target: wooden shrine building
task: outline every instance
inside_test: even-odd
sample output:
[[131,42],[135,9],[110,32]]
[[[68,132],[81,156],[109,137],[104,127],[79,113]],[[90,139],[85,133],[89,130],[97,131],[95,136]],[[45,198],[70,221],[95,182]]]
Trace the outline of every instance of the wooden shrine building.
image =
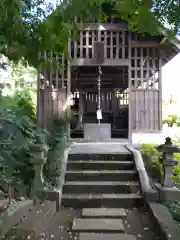
[[[79,38],[73,41],[69,40],[69,56],[72,60],[67,60],[62,56],[55,55],[51,53],[44,53],[43,57],[49,58],[62,66],[61,74],[57,71],[46,69],[39,69],[42,79],[38,79],[38,124],[43,127],[52,116],[60,116],[62,111],[69,103],[76,117],[76,123],[71,128],[71,137],[80,138],[100,139],[107,138],[125,138],[132,142],[133,134],[139,133],[157,133],[161,131],[162,127],[162,66],[172,59],[180,50],[180,44],[178,40],[171,41],[167,41],[165,36],[162,32],[157,36],[142,36],[127,30],[127,23],[120,21],[113,22],[109,20],[105,23],[96,22],[80,24],[80,34]],[[101,110],[102,118],[99,125],[97,117],[97,109]]]

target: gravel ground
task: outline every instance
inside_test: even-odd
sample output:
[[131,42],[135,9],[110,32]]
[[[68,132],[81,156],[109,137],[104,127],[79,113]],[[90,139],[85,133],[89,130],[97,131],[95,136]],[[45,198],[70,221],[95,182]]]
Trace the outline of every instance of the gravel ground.
[[[36,240],[48,240],[52,239],[57,240],[78,240],[78,233],[72,233],[71,231],[72,223],[74,218],[77,217],[81,216],[81,210],[65,209],[61,209],[60,212],[56,212],[49,221],[45,228],[43,229],[39,229],[38,231],[38,235],[36,236]],[[135,236],[136,236],[136,240],[161,240],[157,235],[154,227],[151,218],[143,207],[140,208],[126,209],[127,214],[127,218],[123,220],[123,221],[125,228],[125,233],[127,234],[131,234]],[[6,240],[20,240],[19,238],[15,238],[12,233],[8,235],[10,236],[7,236]],[[33,218],[32,220],[33,222],[37,219]],[[31,238],[23,238],[26,239],[33,239]]]
[[147,212],[143,207],[139,208],[135,208],[126,210],[127,214],[127,219],[124,220],[125,232],[125,233],[134,235],[136,236],[136,240],[162,240],[158,236],[155,229],[151,218]]

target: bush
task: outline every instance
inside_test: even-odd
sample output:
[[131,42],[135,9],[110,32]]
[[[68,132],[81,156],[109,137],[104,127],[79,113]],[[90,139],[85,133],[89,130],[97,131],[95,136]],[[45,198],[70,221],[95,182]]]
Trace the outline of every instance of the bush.
[[72,117],[65,113],[61,118],[54,120],[48,131],[37,131],[35,123],[36,117],[35,112],[35,108],[30,94],[25,90],[18,91],[12,96],[4,97],[0,95],[0,99],[1,103],[0,108],[0,143],[9,140],[12,142],[12,146],[8,153],[4,150],[3,146],[0,150],[0,189],[7,193],[8,191],[8,184],[9,180],[13,183],[12,192],[16,192],[20,191],[24,196],[29,196],[34,176],[34,170],[30,160],[30,154],[28,145],[35,140],[37,136],[44,142],[46,142],[50,148],[48,156],[47,163],[44,168],[45,178],[51,186],[55,186],[61,169],[61,162],[64,151],[67,146],[68,136],[68,124]]
[[60,177],[63,166],[62,167],[63,161],[64,151],[67,146],[68,142],[68,123],[70,123],[71,119],[71,118],[68,114],[64,113],[60,118],[57,118],[57,117],[53,119],[51,128],[49,129],[50,133],[49,144],[50,148],[47,161],[44,167],[44,173],[47,184],[51,187],[57,187],[60,180],[62,180],[58,177]]
[[27,116],[33,121],[37,120],[36,119],[36,109],[32,99],[31,93],[27,90],[29,89],[24,89],[20,91],[15,91],[15,92],[12,98],[12,103],[10,107],[17,115],[22,116]]
[[[160,181],[159,180],[161,179],[162,171],[162,167],[160,163],[162,158],[162,156],[156,149],[156,145],[150,144],[142,144],[141,146],[141,150],[145,164],[147,170],[150,176],[156,180]],[[164,203],[168,208],[172,215],[175,220],[180,221],[180,201],[177,201],[173,202],[166,202]],[[175,165],[173,171],[173,175],[172,177],[176,186],[179,188],[180,188],[180,153],[176,153],[175,155],[174,153],[174,159],[178,160],[178,164],[176,167]],[[180,141],[176,142],[173,143],[179,146],[180,146]]]
[[[29,93],[24,91],[17,91],[14,95],[5,97],[0,96],[1,105],[0,106],[0,139],[1,147],[0,153],[1,157],[0,162],[0,187],[4,192],[8,191],[7,187],[10,179],[13,183],[13,191],[21,190],[23,193],[23,195],[27,195],[30,190],[34,173],[33,167],[30,161],[30,156],[28,147],[27,147],[29,143],[34,139],[36,131],[35,124],[35,109],[31,98]],[[9,140],[13,143],[12,144],[11,148],[7,153],[3,147],[2,142]]]
[[152,144],[142,144],[141,147],[141,152],[143,156],[144,163],[147,171],[150,177],[156,181],[160,182],[162,174],[162,167],[160,163],[161,154],[157,151],[156,146]]
[[[151,144],[142,144],[141,147],[141,152],[143,156],[144,163],[148,173],[151,178],[159,182],[163,173],[162,164],[161,165],[162,158],[162,154],[157,151],[156,146],[157,145]],[[175,155],[174,153],[174,159],[178,160],[178,165],[173,167],[173,175],[172,177],[174,181],[176,186],[180,187],[180,153],[176,153]],[[179,142],[175,144],[179,144],[180,146]]]
[[180,120],[178,116],[174,114],[170,115],[169,114],[167,118],[163,120],[163,124],[167,124],[169,127],[173,127],[173,125],[179,126],[179,124]]

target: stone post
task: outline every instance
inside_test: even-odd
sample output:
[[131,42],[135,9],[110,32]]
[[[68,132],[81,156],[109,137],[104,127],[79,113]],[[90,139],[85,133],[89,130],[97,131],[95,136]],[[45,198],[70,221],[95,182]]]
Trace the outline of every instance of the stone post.
[[177,162],[173,160],[173,154],[176,153],[180,153],[180,148],[174,145],[172,145],[172,141],[170,137],[167,137],[165,142],[166,143],[159,146],[158,145],[158,150],[163,153],[163,162],[162,162],[164,170],[164,175],[162,180],[161,185],[166,188],[172,188],[173,186],[172,173],[173,175],[173,166],[178,163]]
[[43,172],[43,167],[47,159],[48,147],[46,144],[36,143],[35,141],[35,143],[30,145],[31,155],[31,162],[34,168],[34,173],[35,173],[33,181],[32,193],[33,197],[37,197],[42,196],[45,187],[44,183]]

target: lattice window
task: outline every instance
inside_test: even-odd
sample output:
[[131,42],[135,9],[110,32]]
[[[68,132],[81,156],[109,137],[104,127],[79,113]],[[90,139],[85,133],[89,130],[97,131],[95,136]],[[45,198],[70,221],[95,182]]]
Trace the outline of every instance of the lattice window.
[[129,98],[128,91],[126,90],[122,92],[120,88],[118,91],[117,89],[116,96],[118,100],[118,108],[122,106],[128,105]]
[[159,52],[157,48],[153,48],[151,47],[147,48],[139,47],[135,47],[131,49],[131,59],[132,79],[132,86],[135,88],[142,88],[142,89],[146,88],[150,89],[152,88],[157,89],[158,87],[158,82],[157,73],[159,69]]
[[85,31],[81,31],[79,40],[77,40],[71,43],[71,57],[74,58],[87,58],[92,59],[93,57],[93,43],[96,41],[101,41],[104,43],[105,49],[105,59],[121,59],[128,58],[128,39],[129,33],[126,31],[111,31],[101,30],[100,32],[97,30],[87,30]]
[[38,53],[40,58],[46,60],[43,62],[42,60],[42,63],[39,68],[39,72],[41,73],[39,88],[44,89],[59,89],[62,87],[66,86],[67,66],[67,61],[64,56],[65,55],[52,51],[48,52]]

